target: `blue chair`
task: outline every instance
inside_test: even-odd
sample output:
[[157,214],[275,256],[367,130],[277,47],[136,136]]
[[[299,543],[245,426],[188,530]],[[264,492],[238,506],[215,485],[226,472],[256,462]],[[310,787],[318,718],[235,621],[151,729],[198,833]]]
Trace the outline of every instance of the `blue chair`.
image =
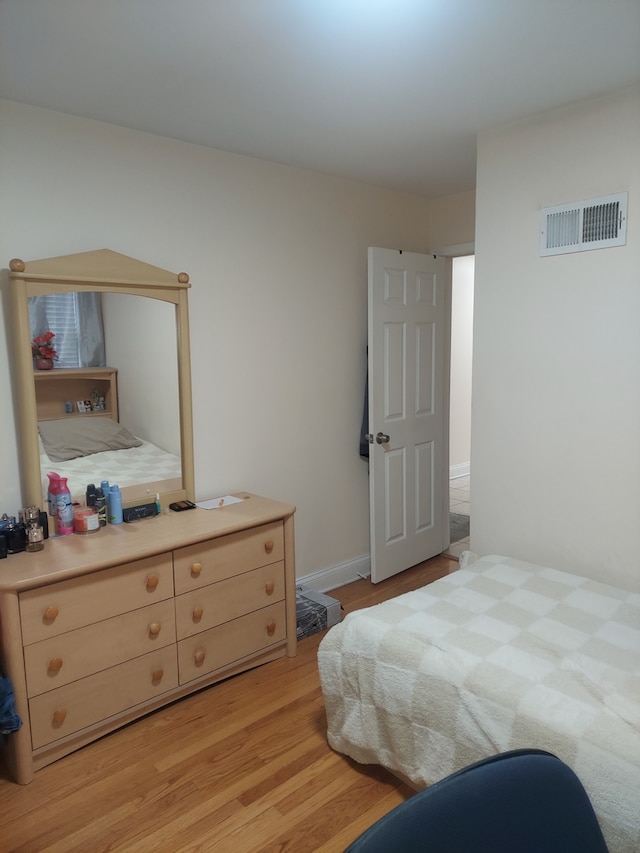
[[502,753],[470,765],[416,794],[379,820],[350,845],[344,853],[485,853],[608,853],[606,844],[590,801],[576,774],[556,756],[544,751],[528,749]]

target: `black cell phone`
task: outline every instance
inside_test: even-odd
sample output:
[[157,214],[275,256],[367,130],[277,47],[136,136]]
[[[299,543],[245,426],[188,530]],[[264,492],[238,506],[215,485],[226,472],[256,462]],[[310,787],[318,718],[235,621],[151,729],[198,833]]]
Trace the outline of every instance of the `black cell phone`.
[[186,510],[195,508],[197,504],[187,499],[179,501],[170,503],[169,508],[174,511],[178,512]]

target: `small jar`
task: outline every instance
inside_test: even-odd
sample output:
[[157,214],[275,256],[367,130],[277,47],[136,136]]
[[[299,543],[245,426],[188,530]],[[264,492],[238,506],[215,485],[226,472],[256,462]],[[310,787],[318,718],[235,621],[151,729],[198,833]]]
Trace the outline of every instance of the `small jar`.
[[86,534],[98,532],[100,528],[100,519],[96,507],[82,507],[74,509],[73,525],[75,533]]

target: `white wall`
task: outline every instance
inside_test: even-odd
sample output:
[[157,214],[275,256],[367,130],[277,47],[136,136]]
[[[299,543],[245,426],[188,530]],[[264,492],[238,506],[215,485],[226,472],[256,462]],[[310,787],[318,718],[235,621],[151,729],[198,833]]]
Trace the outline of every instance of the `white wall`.
[[[369,549],[367,467],[357,454],[366,366],[366,257],[369,244],[425,252],[434,244],[473,241],[473,193],[440,202],[221,152],[0,100],[0,257],[4,268],[12,256],[29,260],[106,247],[164,268],[189,272],[197,498],[204,498],[242,488],[297,504],[296,539],[298,577],[367,557]],[[3,322],[0,333],[3,439],[0,443],[0,511],[16,511],[21,505],[16,439],[11,402],[9,339]],[[1,309],[7,317],[6,285]]]
[[[480,553],[501,553],[640,587],[640,564],[637,556],[640,506],[640,98],[637,89],[481,135],[478,145],[472,456],[473,471],[471,549]],[[540,207],[596,197],[625,190],[629,192],[627,246],[546,258],[538,258],[538,219]]]
[[180,454],[180,431],[175,308],[173,304],[137,296],[109,293],[102,295],[102,305],[107,363],[118,370],[118,402],[120,422],[137,436],[153,443],[169,453]]
[[473,333],[473,301],[475,256],[463,256],[452,258],[451,358],[450,375],[450,469],[452,476],[468,473],[470,464],[471,444],[472,357]]

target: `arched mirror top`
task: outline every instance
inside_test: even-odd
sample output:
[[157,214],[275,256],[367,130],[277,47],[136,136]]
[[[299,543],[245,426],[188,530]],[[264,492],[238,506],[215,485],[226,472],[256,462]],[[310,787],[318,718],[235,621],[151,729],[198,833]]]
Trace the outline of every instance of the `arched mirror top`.
[[[192,422],[188,311],[189,275],[160,268],[107,249],[94,251],[27,262],[15,258],[9,264],[14,313],[15,371],[21,426],[23,497],[25,504],[43,505],[43,484],[46,478],[42,423],[52,421],[45,431],[65,430],[65,421],[76,429],[93,418],[131,424],[142,445],[139,451],[126,448],[126,452],[139,454],[140,473],[122,488],[125,506],[153,500],[159,492],[163,506],[173,500],[194,497]],[[54,369],[45,375],[35,369],[30,345],[33,337],[30,315],[30,298],[59,293],[93,293],[101,293],[115,345],[107,345],[107,366],[99,368]],[[79,395],[93,383],[98,387],[92,392],[98,396],[103,389],[108,396],[108,406],[102,399],[96,412],[78,412]],[[166,433],[159,446],[166,445],[167,474],[159,477],[166,459],[153,461],[153,437],[161,434]],[[103,459],[89,446],[85,461],[96,464],[95,475],[87,481],[101,480]],[[115,477],[119,467],[132,471],[131,460],[116,462]],[[172,454],[176,459],[178,477],[170,467]],[[163,359],[154,359],[154,349],[162,349]],[[76,463],[81,471],[84,462],[73,459],[70,471]],[[154,324],[157,318],[159,334],[154,338]],[[116,366],[109,364],[111,350]],[[146,299],[157,300],[155,309]],[[143,401],[147,419],[141,414]]]

